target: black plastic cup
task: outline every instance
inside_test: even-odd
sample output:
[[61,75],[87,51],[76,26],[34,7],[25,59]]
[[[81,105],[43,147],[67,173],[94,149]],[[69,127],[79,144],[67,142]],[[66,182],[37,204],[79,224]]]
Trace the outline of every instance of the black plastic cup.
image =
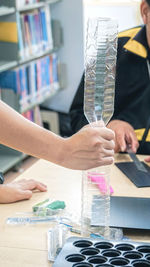
[[94,244],[90,241],[86,240],[79,240],[77,241],[76,241],[72,244],[76,247],[83,248],[86,248],[91,246]]
[[125,266],[129,264],[129,260],[122,257],[118,258],[120,257],[116,258],[112,258],[110,261],[111,264],[117,266]]
[[89,256],[96,255],[100,252],[99,249],[93,248],[85,248],[83,249],[79,252],[82,252],[80,253],[86,256]]
[[149,262],[146,260],[137,260],[133,262],[132,263],[133,267],[149,267],[150,266],[150,262]]
[[73,265],[73,267],[93,267],[93,265],[85,262],[81,263],[78,263]]
[[130,251],[134,249],[134,246],[130,244],[124,243],[122,243],[117,245],[114,247],[118,250],[123,251]]
[[96,242],[94,246],[97,248],[102,249],[109,249],[113,247],[113,244],[109,242],[98,242],[97,244]]
[[96,264],[102,264],[107,262],[107,258],[102,256],[92,256],[94,257],[89,257],[88,260],[89,263]]
[[85,260],[85,256],[84,256],[80,254],[72,254],[68,255],[65,259],[67,260],[65,261],[72,262],[80,262]]
[[141,246],[137,247],[137,250],[142,253],[150,253],[150,246],[146,245],[145,246]]
[[109,250],[104,250],[102,253],[103,256],[108,257],[116,257],[121,255],[121,252],[117,250],[113,249],[107,249]]
[[139,259],[143,257],[143,254],[137,251],[128,251],[130,252],[126,252],[122,255],[126,258],[132,260]]

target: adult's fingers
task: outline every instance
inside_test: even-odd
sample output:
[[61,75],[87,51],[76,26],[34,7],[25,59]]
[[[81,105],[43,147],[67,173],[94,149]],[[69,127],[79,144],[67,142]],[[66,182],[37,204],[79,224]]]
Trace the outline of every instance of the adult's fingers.
[[130,140],[131,147],[133,152],[136,153],[139,146],[139,144],[135,134],[130,133],[130,138],[131,142]]
[[44,192],[45,191],[47,191],[47,186],[44,184],[33,179],[26,180],[25,179],[18,181],[18,182],[20,186],[20,189],[25,190],[32,190],[37,189]]
[[33,189],[38,189],[38,190],[43,192],[47,191],[47,186],[45,184],[38,182],[37,181]]
[[85,164],[83,162],[81,166],[79,164],[78,166],[78,170],[85,170],[94,168],[106,165],[109,165],[113,163],[114,161],[114,157],[106,157],[106,158],[104,157],[103,159],[99,160],[100,159],[89,161],[91,160],[86,161]]
[[114,140],[109,141],[107,140],[103,140],[103,144],[102,145],[104,149],[109,150],[114,150],[115,146],[115,144]]
[[150,162],[150,156],[149,156],[145,158],[144,161],[146,162]]
[[109,141],[112,140],[116,139],[115,138],[115,134],[113,130],[112,132],[112,130],[105,127],[99,128],[97,127],[98,130],[100,134],[100,138],[102,138]]
[[126,142],[124,133],[123,132],[117,135],[116,136],[116,142],[118,145],[120,151],[123,152],[126,150]]
[[113,163],[114,161],[114,157],[112,156],[108,157],[104,157],[99,161],[96,162],[98,168],[99,165],[100,166],[109,165]]

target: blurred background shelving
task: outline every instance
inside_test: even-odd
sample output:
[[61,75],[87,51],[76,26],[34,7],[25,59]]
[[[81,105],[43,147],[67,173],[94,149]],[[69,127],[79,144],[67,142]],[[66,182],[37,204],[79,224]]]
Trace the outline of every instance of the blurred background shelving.
[[[62,37],[61,26],[59,22],[52,21],[51,14],[51,6],[59,3],[62,0],[37,1],[39,0],[29,1],[27,5],[25,0],[1,0],[0,5],[0,26],[1,30],[0,35],[0,98],[9,105],[28,119],[43,126],[39,106],[46,100],[51,98],[60,90],[62,85],[61,80],[61,65],[57,54],[62,44]],[[27,155],[2,145],[0,145],[0,170],[5,173],[5,172],[19,164]]]

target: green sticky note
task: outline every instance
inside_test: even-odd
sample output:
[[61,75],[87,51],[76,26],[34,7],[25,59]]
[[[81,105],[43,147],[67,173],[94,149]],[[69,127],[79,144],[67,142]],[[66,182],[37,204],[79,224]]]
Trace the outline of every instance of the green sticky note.
[[53,210],[60,209],[64,209],[65,207],[65,203],[66,202],[62,201],[56,200],[58,201],[55,201],[47,205],[46,208],[49,208]]

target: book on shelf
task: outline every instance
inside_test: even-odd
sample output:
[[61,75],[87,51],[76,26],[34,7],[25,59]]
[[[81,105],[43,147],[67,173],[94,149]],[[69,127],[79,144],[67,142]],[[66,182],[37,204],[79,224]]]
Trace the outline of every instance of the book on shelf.
[[[30,95],[28,94],[29,90],[28,87],[27,78],[26,67],[24,66],[22,67],[21,67],[18,69],[19,73],[19,82],[18,80],[19,85],[20,101],[20,105],[23,106],[27,106],[29,99]],[[17,94],[18,92],[18,86],[17,88]]]
[[29,110],[21,114],[25,117],[25,118],[39,125],[39,126],[43,126],[41,115],[40,109],[38,104],[37,106],[34,107],[34,109]]
[[17,24],[15,19],[15,15],[13,14],[12,14],[8,16],[4,16],[0,17],[0,42],[10,43],[14,44],[12,43],[17,43],[18,41],[18,37]]
[[0,89],[9,89],[13,91],[20,96],[20,101],[19,99],[20,105],[22,110],[28,108],[29,105],[35,103],[35,104],[40,101],[46,96],[57,91],[59,86],[58,75],[58,59],[56,53],[46,56],[22,66],[16,68],[12,70],[8,70],[0,73]]
[[24,42],[25,42],[23,37],[24,35],[22,34],[23,30],[21,25],[21,21],[19,13],[17,11],[16,16],[16,17],[18,32],[18,36],[19,44],[18,42],[19,52],[19,58],[20,58],[24,59],[25,55],[24,51],[25,47]]
[[30,110],[29,110],[21,114],[25,117],[25,118],[33,122],[34,122],[34,110],[32,109]]
[[6,89],[4,88],[12,90],[16,93],[17,93],[18,84],[17,77],[17,73],[18,69],[13,69],[15,70],[5,71],[1,73],[0,74],[0,88],[2,89]]
[[34,15],[33,13],[29,13],[28,16],[29,23],[30,33],[32,45],[33,54],[36,54],[38,51],[37,40],[36,36],[35,21]]
[[31,27],[29,22],[29,18],[28,14],[24,14],[24,23],[25,35],[27,46],[27,55],[30,56],[34,55],[33,47],[33,43],[31,33]]
[[52,59],[52,75],[53,83],[55,90],[57,90],[59,86],[58,81],[59,77],[58,79],[58,67],[59,63],[58,62],[58,58],[57,54],[54,53]]
[[44,126],[43,125],[41,114],[39,105],[37,105],[34,109],[34,122],[40,126]]
[[37,67],[35,62],[34,61],[32,62],[26,66],[27,84],[28,82],[28,94],[31,98],[32,96],[32,101],[36,101],[37,93],[37,82],[36,84],[37,76]]
[[41,64],[41,60],[37,60],[36,64],[37,68],[37,95],[39,95],[40,88],[42,88],[42,76],[41,75],[42,71]]
[[53,42],[52,27],[52,22],[50,9],[51,8],[47,7],[45,9],[45,15],[47,30],[48,42],[50,49],[52,49],[54,45]]

